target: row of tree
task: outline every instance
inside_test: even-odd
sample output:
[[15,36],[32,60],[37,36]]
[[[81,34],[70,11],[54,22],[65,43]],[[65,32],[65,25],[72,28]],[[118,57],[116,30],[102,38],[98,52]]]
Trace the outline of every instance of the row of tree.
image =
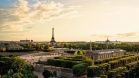
[[120,56],[108,58],[107,59],[97,60],[94,61],[94,64],[98,65],[104,63],[110,62],[111,61],[116,60],[127,57],[131,56],[135,56],[131,54],[127,54],[127,55]]
[[[131,56],[115,60],[110,61],[106,63],[101,63],[103,64],[89,66],[87,70],[88,70],[88,75],[89,77],[106,76],[106,78],[108,77],[109,78],[126,78],[128,77],[124,77],[131,74],[133,74],[133,70],[134,71],[137,71],[135,72],[134,73],[139,73],[137,70],[134,70],[139,68],[138,64],[139,66],[139,55],[134,55],[136,56]],[[129,77],[131,78],[131,76]]]
[[[92,50],[96,50],[109,49],[117,49],[118,48],[123,49],[130,52],[132,51],[137,52],[139,51],[139,44],[132,44],[126,43],[116,44],[112,43],[114,44],[100,44],[92,42],[91,45],[92,46]],[[90,48],[90,43],[88,42],[82,42],[72,43],[68,43],[64,42],[66,43],[58,43],[54,46],[57,48],[68,48],[72,49],[70,48],[74,49],[78,49],[89,50]],[[51,47],[51,45],[43,43],[37,43],[35,44],[30,43],[26,44],[19,44],[25,48],[25,49],[22,50],[27,51],[35,51],[33,50],[42,51],[48,51],[53,50],[49,47]]]
[[[101,44],[92,42],[91,44],[92,48],[92,50],[96,50],[109,49],[118,49],[116,48],[120,49],[118,48],[123,49],[129,51],[135,51],[133,52],[137,51],[135,52],[139,51],[139,44],[130,44],[125,42],[124,44],[124,42],[120,44],[113,44],[115,43],[109,44]],[[54,47],[63,48],[61,47],[67,48],[80,49],[86,50],[90,49],[90,43],[88,42],[79,42],[75,43],[64,43],[58,44]]]

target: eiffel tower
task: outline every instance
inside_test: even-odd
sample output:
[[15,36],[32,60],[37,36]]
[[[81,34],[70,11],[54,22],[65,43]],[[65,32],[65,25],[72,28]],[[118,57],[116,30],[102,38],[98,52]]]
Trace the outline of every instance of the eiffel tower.
[[52,37],[50,42],[52,46],[54,46],[56,42],[54,36],[54,28],[52,28]]

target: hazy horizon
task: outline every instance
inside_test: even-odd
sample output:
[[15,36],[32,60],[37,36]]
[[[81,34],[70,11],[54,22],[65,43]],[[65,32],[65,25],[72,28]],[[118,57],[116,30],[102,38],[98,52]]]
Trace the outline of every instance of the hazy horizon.
[[0,3],[0,40],[13,41],[17,41],[25,39],[31,39],[35,41],[50,41],[51,39],[51,31],[53,26],[55,29],[55,37],[56,41],[91,41],[103,41],[107,39],[108,36],[111,41],[119,40],[117,41],[125,41],[138,42],[139,40],[139,21],[138,23],[139,17],[139,1],[137,0],[85,0],[1,0]]

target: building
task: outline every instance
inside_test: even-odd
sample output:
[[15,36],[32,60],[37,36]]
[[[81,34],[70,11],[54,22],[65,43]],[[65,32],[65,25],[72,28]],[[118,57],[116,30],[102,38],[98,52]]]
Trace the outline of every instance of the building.
[[33,43],[33,40],[29,40],[25,39],[27,40],[20,40],[20,43],[24,44]]
[[0,52],[2,52],[6,51],[6,48],[4,44],[0,43]]
[[0,42],[0,52],[3,52],[11,50],[23,50],[25,48],[21,46],[17,43],[15,42]]
[[53,47],[56,43],[54,35],[54,28],[52,28],[52,37],[50,43]]
[[6,44],[6,50],[23,50],[25,48],[16,43],[11,43],[13,42]]
[[98,60],[105,59],[117,56],[123,56],[125,54],[125,50],[119,49],[109,49],[105,50],[97,50],[91,51],[87,51],[86,56],[90,57],[95,60]]
[[121,44],[121,42],[116,40],[117,41],[110,41],[108,38],[104,41],[95,41],[95,43],[100,44]]

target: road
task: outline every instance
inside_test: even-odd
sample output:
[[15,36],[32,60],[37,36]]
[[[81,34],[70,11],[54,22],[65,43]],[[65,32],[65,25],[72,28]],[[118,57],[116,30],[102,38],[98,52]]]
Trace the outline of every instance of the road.
[[36,53],[28,54],[20,56],[20,58],[25,59],[25,61],[29,63],[29,64],[33,64],[34,62],[38,62],[39,60],[42,61],[48,61],[46,60],[52,58],[57,57],[62,55],[60,54],[55,52],[51,53],[41,52]]
[[25,59],[26,63],[27,61],[28,63],[33,65],[35,69],[34,74],[38,76],[38,78],[43,78],[42,72],[43,72],[44,67],[42,64],[41,66],[39,65],[34,64],[34,63],[40,61],[38,60],[43,61],[48,61],[46,60],[52,58],[57,57],[62,55],[56,52],[46,53],[48,52],[39,52],[37,53],[28,54],[24,55],[21,55],[20,58]]

